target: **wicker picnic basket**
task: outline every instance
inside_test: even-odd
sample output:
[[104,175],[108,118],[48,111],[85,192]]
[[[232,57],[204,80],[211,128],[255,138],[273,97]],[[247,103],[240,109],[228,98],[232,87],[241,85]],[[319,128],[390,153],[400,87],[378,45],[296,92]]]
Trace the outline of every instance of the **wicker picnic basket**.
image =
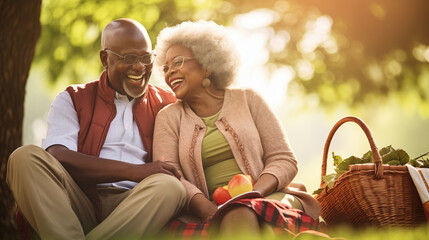
[[[328,225],[345,224],[355,226],[362,226],[369,225],[374,226],[389,227],[393,226],[410,227],[426,223],[423,207],[417,191],[409,174],[406,166],[391,166],[382,164],[382,160],[369,129],[363,121],[355,117],[345,117],[336,123],[330,132],[325,143],[323,156],[321,188],[324,188],[322,192],[314,197],[320,202],[322,209],[322,216]],[[374,163],[350,165],[349,170],[337,179],[332,188],[328,188],[322,177],[326,175],[327,163],[327,158],[330,144],[334,134],[339,127],[346,122],[355,122],[360,126],[366,135],[373,153]]]

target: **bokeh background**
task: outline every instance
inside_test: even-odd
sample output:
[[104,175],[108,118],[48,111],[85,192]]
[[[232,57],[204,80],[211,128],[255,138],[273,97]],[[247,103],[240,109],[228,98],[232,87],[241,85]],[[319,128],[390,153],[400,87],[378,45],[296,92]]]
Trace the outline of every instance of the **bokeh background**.
[[[0,97],[0,203],[0,238],[16,238],[13,218],[14,202],[5,182],[7,156],[21,144],[40,144],[46,133],[46,119],[50,105],[56,95],[70,84],[83,83],[97,79],[103,68],[99,60],[100,34],[105,25],[115,19],[126,17],[140,21],[147,29],[155,47],[157,34],[166,26],[172,26],[183,21],[205,19],[214,21],[225,26],[237,45],[242,57],[242,65],[235,87],[246,87],[256,89],[264,97],[283,122],[293,149],[299,161],[299,172],[295,181],[304,183],[310,193],[319,187],[324,143],[332,126],[340,119],[349,115],[361,118],[369,127],[379,148],[389,145],[404,149],[413,158],[429,151],[429,0],[396,1],[392,0],[364,0],[354,1],[332,0],[113,0],[17,0],[0,2],[0,85],[3,91]],[[330,150],[344,157],[352,155],[361,156],[370,149],[362,129],[352,123],[347,123],[341,127],[334,137]],[[156,70],[151,79],[152,83],[165,86]],[[333,171],[332,161],[329,157],[328,173]],[[37,44],[33,58],[33,44]]]
[[[379,148],[389,145],[406,150],[412,158],[429,151],[429,2],[424,0],[399,1],[379,0],[346,1],[336,0],[321,1],[313,0],[216,1],[212,0],[157,0],[111,1],[79,0],[57,1],[47,0],[42,2],[41,18],[42,34],[37,45],[36,53],[26,87],[23,132],[23,144],[34,144],[39,145],[46,132],[46,119],[50,104],[57,93],[70,84],[87,82],[98,78],[102,68],[99,60],[100,34],[104,26],[112,20],[123,17],[129,17],[141,22],[148,29],[154,46],[156,45],[156,36],[162,28],[188,20],[210,19],[225,26],[235,41],[242,56],[242,65],[236,87],[250,87],[261,93],[282,120],[292,146],[299,160],[299,171],[296,181],[304,183],[310,193],[319,187],[323,149],[328,133],[336,121],[346,116],[356,116],[364,120],[371,130]],[[329,151],[345,157],[352,155],[360,156],[369,150],[368,141],[360,128],[352,122],[342,126],[334,137]],[[151,79],[152,83],[165,86],[156,70]],[[328,165],[332,166],[332,159],[328,158]]]

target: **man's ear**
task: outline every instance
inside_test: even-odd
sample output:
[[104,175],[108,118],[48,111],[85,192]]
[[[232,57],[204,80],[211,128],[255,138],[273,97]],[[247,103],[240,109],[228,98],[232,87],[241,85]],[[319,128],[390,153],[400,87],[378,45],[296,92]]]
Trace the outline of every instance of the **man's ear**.
[[102,64],[105,70],[106,69],[107,69],[108,66],[107,61],[107,52],[105,50],[101,50],[100,53],[100,59]]

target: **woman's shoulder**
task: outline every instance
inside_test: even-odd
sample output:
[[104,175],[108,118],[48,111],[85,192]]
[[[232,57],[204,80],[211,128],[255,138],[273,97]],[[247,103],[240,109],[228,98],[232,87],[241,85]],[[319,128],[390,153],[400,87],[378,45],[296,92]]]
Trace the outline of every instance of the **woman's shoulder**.
[[229,88],[225,90],[231,94],[236,95],[259,95],[257,91],[255,89],[249,88]]
[[183,106],[182,102],[178,101],[174,102],[176,103],[172,103],[166,106],[159,111],[158,116],[158,117],[165,116],[173,116],[176,114],[180,114],[183,108]]
[[234,89],[229,89],[227,90],[232,97],[235,98],[242,98],[246,99],[247,102],[256,102],[263,101],[263,99],[261,95],[255,90],[250,88],[232,88]]

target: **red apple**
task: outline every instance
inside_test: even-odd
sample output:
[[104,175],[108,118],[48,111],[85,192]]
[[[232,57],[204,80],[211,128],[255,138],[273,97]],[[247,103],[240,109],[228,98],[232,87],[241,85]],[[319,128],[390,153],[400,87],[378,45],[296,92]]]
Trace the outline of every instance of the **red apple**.
[[228,191],[228,187],[226,186],[222,186],[224,187],[219,187],[214,191],[213,195],[213,199],[214,201],[218,206],[221,205],[230,199],[231,199],[231,197]]
[[251,180],[243,174],[237,174],[232,178],[228,184],[228,190],[231,197],[234,197],[243,193],[254,190],[253,189],[253,188]]

